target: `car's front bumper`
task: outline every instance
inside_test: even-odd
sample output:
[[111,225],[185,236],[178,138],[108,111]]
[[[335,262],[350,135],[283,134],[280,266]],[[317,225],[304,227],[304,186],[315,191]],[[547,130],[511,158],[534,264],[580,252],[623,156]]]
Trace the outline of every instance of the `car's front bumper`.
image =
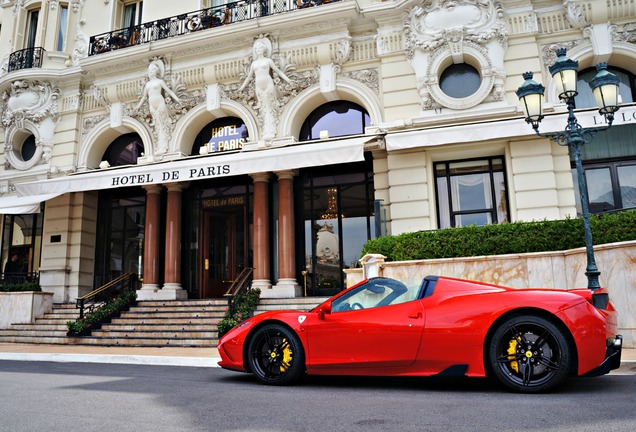
[[607,340],[606,355],[604,361],[597,367],[582,376],[589,377],[593,377],[603,375],[608,373],[612,370],[618,369],[621,363],[622,343],[623,338],[621,334]]

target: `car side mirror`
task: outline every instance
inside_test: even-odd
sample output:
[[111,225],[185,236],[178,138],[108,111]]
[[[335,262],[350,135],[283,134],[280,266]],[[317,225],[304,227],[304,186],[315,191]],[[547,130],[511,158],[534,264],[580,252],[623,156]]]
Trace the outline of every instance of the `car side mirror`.
[[326,314],[331,314],[332,312],[332,303],[331,301],[327,301],[320,306],[318,310],[318,318],[322,320]]

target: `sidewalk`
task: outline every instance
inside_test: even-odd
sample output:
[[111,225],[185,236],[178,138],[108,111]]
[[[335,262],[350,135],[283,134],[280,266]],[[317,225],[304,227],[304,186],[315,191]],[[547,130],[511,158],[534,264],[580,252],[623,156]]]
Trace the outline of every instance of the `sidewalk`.
[[[122,346],[105,347],[82,345],[49,345],[27,344],[12,344],[0,343],[0,360],[44,361],[65,362],[106,363],[174,366],[218,367],[217,363],[220,359],[217,348],[211,348],[168,347],[160,348],[126,347]],[[622,353],[622,363],[636,363],[636,349],[624,349]]]
[[0,360],[42,361],[128,364],[203,367],[216,367],[220,358],[216,347],[205,348],[173,347],[152,348],[115,346],[110,347],[81,345],[51,345],[29,344],[16,344],[0,343]]

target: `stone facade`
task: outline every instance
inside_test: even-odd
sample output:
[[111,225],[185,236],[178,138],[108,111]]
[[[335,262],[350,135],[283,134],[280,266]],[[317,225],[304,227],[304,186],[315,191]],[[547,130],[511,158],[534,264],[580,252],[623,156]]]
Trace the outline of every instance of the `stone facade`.
[[[137,133],[144,147],[129,182],[144,180],[143,167],[167,167],[192,160],[191,148],[199,130],[215,119],[240,117],[250,134],[240,154],[252,159],[298,145],[301,126],[311,112],[327,102],[345,100],[362,106],[371,119],[361,142],[373,161],[374,198],[382,203],[384,230],[390,234],[442,228],[436,171],[442,163],[498,158],[503,165],[505,215],[499,222],[576,217],[575,188],[567,149],[535,135],[524,121],[515,91],[523,81],[520,74],[531,70],[546,87],[546,118],[541,127],[545,132],[561,130],[565,124],[565,109],[558,99],[548,69],[555,58],[555,50],[564,46],[583,69],[602,61],[632,74],[636,73],[636,6],[628,1],[407,0],[343,0],[240,21],[237,9],[231,17],[219,15],[221,25],[204,28],[202,16],[186,14],[213,6],[208,0],[145,1],[141,21],[161,30],[160,19],[185,14],[189,17],[167,37],[146,42],[139,34],[128,34],[126,41],[114,46],[115,33],[104,46],[104,34],[121,29],[126,1],[71,1],[1,0],[1,18],[0,101],[0,214],[36,189],[45,202],[41,256],[32,266],[41,273],[42,288],[55,294],[55,302],[67,302],[93,289],[97,241],[98,187],[86,187],[104,172],[103,155],[114,140],[127,133]],[[455,64],[477,72],[479,82],[474,92],[458,97],[445,92],[442,75]],[[16,65],[16,54],[30,45],[43,48],[40,66]],[[636,123],[636,107],[626,103],[619,112],[614,127]],[[590,126],[600,121],[594,108],[580,110],[580,123]],[[278,177],[265,165],[251,177],[267,183]],[[268,77],[268,99],[258,92],[258,67],[267,67],[260,78]],[[268,255],[279,239],[274,229],[262,238]],[[257,275],[265,289],[276,287],[277,275]],[[285,296],[299,293],[294,280],[285,275]],[[25,157],[23,150],[29,136],[34,136],[34,153]],[[60,40],[60,12],[67,12],[64,39]],[[39,12],[37,28],[27,37],[34,10]],[[166,185],[176,179],[155,179],[150,183]],[[179,286],[175,272],[169,276],[173,288]],[[296,280],[301,280],[301,266],[296,264]],[[292,164],[277,171],[298,168]]]

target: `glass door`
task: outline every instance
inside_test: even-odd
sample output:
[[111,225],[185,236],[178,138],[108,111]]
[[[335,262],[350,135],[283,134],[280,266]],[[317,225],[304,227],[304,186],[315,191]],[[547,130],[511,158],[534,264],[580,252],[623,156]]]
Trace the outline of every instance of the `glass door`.
[[225,294],[246,264],[247,260],[246,252],[245,217],[245,212],[244,208],[226,210],[204,211],[202,219],[203,231],[201,250],[202,265],[202,298],[220,298]]

